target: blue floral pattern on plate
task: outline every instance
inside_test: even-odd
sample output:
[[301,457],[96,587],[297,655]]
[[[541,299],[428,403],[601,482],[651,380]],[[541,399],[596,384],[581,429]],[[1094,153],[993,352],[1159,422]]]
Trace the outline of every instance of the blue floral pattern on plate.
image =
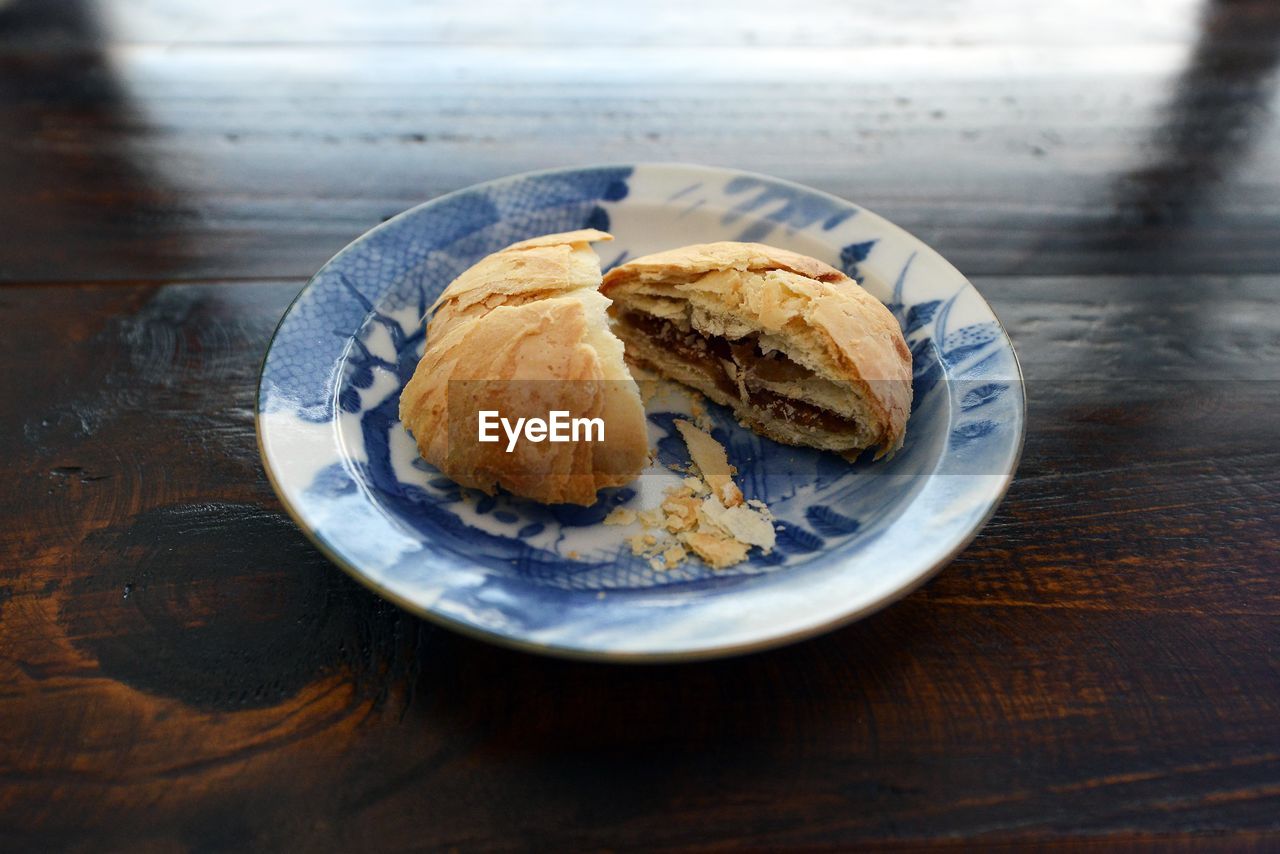
[[[957,552],[992,512],[1012,477],[1022,442],[1024,401],[1019,368],[1007,336],[973,286],[937,254],[892,224],[839,198],[765,176],[685,165],[654,164],[563,170],[517,176],[455,193],[406,212],[359,238],[320,270],[285,314],[264,363],[258,400],[259,432],[266,468],[281,498],[302,527],[334,560],[369,586],[415,612],[490,639],[556,654],[624,660],[707,657],[769,646],[816,633],[875,609],[910,590]],[[606,267],[660,249],[715,239],[761,240],[816,256],[842,268],[884,301],[899,321],[912,351],[915,398],[905,446],[889,461],[848,463],[831,455],[778,445],[739,426],[724,409],[710,407],[715,434],[727,447],[745,495],[767,502],[779,521],[778,548],[725,571],[712,571],[696,560],[663,572],[632,553],[624,538],[636,531],[601,524],[614,506],[652,507],[678,478],[666,465],[688,460],[672,421],[689,410],[683,395],[664,395],[649,406],[650,433],[659,459],[631,486],[607,491],[593,507],[543,506],[507,495],[468,494],[421,460],[397,417],[399,394],[422,353],[424,311],[448,282],[482,256],[522,238],[590,226],[614,232],[616,243],[598,245]]]

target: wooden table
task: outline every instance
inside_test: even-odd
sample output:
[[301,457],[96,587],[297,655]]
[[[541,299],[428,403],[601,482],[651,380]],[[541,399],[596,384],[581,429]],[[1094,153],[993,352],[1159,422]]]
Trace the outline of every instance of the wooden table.
[[[641,849],[902,845],[1280,848],[1280,138],[1277,122],[1280,8],[1271,2],[1023,4],[906,0],[857,11],[836,0],[754,7],[730,0],[664,3],[642,14],[589,5],[382,3],[97,3],[20,0],[0,5],[0,698],[0,849]],[[254,381],[273,326],[309,274],[358,233],[402,209],[463,185],[535,167],[676,159],[757,170],[808,183],[864,204],[916,233],[968,273],[1010,329],[1027,374],[1028,440],[1018,477],[996,517],[950,568],[905,601],[832,635],[766,654],[693,666],[603,666],[545,659],[473,642],[399,612],[331,567],[292,526],[264,478],[253,434]]]

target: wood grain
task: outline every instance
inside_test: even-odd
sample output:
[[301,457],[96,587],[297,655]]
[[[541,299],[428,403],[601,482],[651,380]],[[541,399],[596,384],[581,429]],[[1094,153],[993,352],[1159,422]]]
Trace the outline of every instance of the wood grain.
[[1019,14],[960,6],[920,24],[880,24],[840,4],[813,4],[812,16],[669,3],[637,29],[622,10],[579,13],[568,5],[539,25],[517,12],[484,14],[402,4],[382,22],[351,12],[324,19],[288,9],[242,17],[159,2],[109,14],[73,0],[59,17],[18,0],[11,38],[0,43],[0,171],[9,182],[0,224],[10,243],[0,260],[0,281],[304,276],[378,220],[459,187],[523,170],[589,162],[692,161],[761,171],[808,183],[865,205],[924,238],[968,274],[1273,272],[1280,267],[1280,134],[1273,120],[1280,17],[1269,4],[1214,2],[1203,15],[1186,6],[1168,6],[1162,16],[1093,3],[1094,27],[1069,27],[1066,11]]
[[[315,552],[285,518],[259,470],[250,411],[257,365],[275,321],[301,282],[7,288],[0,297],[8,335],[0,354],[23,380],[23,405],[3,412],[4,481],[22,486],[0,497],[0,682],[0,831],[13,846],[294,847],[514,847],[659,849],[747,844],[759,848],[966,839],[1048,842],[1077,835],[1161,848],[1169,833],[1232,834],[1230,847],[1260,846],[1280,817],[1280,586],[1274,572],[1280,518],[1275,419],[1253,417],[1280,404],[1274,371],[1280,321],[1261,311],[1277,277],[980,280],[1022,348],[1030,393],[1029,438],[1020,477],[990,526],[944,574],[900,605],[828,637],[745,659],[678,667],[626,668],[545,660],[489,647],[421,623],[365,592]],[[1153,304],[1216,318],[1201,342],[1171,321],[1149,325],[1144,342],[1171,379],[1147,380],[1126,341]]]
[[[388,0],[375,11],[339,0],[261,4],[0,1],[0,592],[0,850],[708,850],[712,849],[1275,850],[1280,841],[1280,372],[1280,127],[1275,120],[1280,11],[1267,0],[1051,4],[953,2],[748,4],[659,0],[641,15],[612,4],[471,4]],[[993,520],[949,569],[903,602],[839,632],[779,651],[697,665],[625,668],[541,659],[473,642],[411,617],[369,593],[322,558],[290,523],[262,475],[251,418],[259,364],[279,315],[319,263],[383,217],[461,186],[533,167],[634,160],[686,160],[771,172],[854,199],[917,233],[972,277],[1010,330],[1028,378],[1028,440],[1017,480]]]

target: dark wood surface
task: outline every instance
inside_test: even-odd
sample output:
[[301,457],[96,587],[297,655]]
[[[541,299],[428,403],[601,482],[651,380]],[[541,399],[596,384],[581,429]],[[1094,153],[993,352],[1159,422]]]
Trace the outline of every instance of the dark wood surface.
[[[1085,3],[1048,11],[1016,3],[783,4],[669,3],[643,14],[560,3],[534,15],[526,4],[187,4],[18,1],[0,5],[0,748],[0,848],[11,850],[749,849],[891,847],[1280,848],[1280,134],[1276,120],[1280,9],[1270,2]],[[1010,329],[1027,374],[1030,423],[1021,472],[995,518],[952,566],[907,600],[830,636],[742,659],[683,666],[621,667],[555,661],[491,647],[428,625],[377,599],[324,560],[289,522],[261,472],[251,415],[258,368],[274,324],[310,272],[359,232],[405,207],[466,184],[533,167],[670,158],[762,170],[849,196],[915,231],[970,275]]]

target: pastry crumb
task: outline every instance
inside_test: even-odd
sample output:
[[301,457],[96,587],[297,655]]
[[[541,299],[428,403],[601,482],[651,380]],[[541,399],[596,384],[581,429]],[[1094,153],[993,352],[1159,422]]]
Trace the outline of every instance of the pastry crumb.
[[626,542],[630,545],[633,555],[640,555],[644,553],[646,546],[643,540],[644,534],[637,534],[630,537],[626,538]]
[[725,448],[708,433],[688,421],[677,419],[675,425],[686,443],[693,461],[713,493],[727,506],[734,506],[741,503],[743,499],[742,493],[733,481],[731,476],[737,471],[729,464]]
[[636,381],[640,394],[642,405],[647,409],[654,398],[658,396],[664,389],[666,381],[660,378],[654,377],[640,377],[635,375],[637,370],[636,366],[632,366],[633,379]]
[[622,526],[629,525],[635,522],[637,518],[637,512],[629,508],[620,506],[613,509],[603,520],[603,525],[614,526]]
[[664,518],[661,509],[656,508],[646,510],[642,510],[637,514],[642,526],[647,529],[656,528],[660,528],[664,526]]
[[[728,462],[725,450],[709,433],[689,421],[676,420],[676,426],[689,449],[694,465],[674,469],[691,472],[679,484],[668,489],[660,506],[622,517],[642,524],[644,531],[627,539],[634,555],[644,557],[654,571],[666,571],[678,566],[694,554],[714,569],[723,569],[746,560],[751,548],[758,547],[768,555],[776,545],[776,529],[773,517],[764,503],[756,499],[746,500],[732,478],[736,471]],[[656,536],[648,531],[658,531],[661,536]]]
[[627,539],[633,555],[648,559],[649,565],[656,570],[668,569],[673,564],[664,562],[666,554],[671,553],[672,542],[669,537],[665,536],[661,538],[650,533],[639,533]]
[[684,486],[689,489],[695,495],[701,496],[709,494],[710,490],[706,483],[699,478],[690,476],[683,479]]
[[713,424],[705,405],[705,398],[701,393],[690,390],[690,409],[694,424],[701,429],[709,433],[713,429]]
[[776,534],[771,515],[766,511],[761,511],[744,504],[727,507],[720,503],[714,495],[703,500],[700,510],[703,518],[739,542],[760,547],[766,554],[771,552],[776,543]]
[[699,502],[688,488],[680,487],[669,490],[661,508],[664,515],[664,526],[668,531],[675,532],[692,529],[696,525]]
[[748,545],[716,533],[697,531],[684,534],[682,539],[695,553],[714,569],[723,569],[741,562],[746,559],[749,547]]

